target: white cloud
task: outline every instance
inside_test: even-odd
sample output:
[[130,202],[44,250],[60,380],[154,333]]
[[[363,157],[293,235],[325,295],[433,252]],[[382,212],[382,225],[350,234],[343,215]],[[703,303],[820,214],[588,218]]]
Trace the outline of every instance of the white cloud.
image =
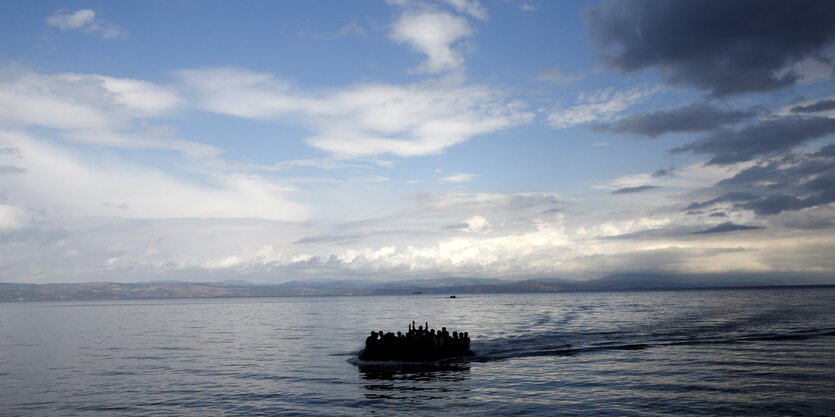
[[101,83],[75,82],[59,77],[42,76],[38,74],[3,74],[0,84],[0,107],[4,109],[0,114],[0,124],[10,125],[37,125],[59,129],[75,129],[86,128],[103,129],[115,125],[104,108],[110,101],[107,97],[107,92]]
[[361,25],[355,22],[351,22],[341,27],[340,29],[335,32],[315,32],[309,35],[312,38],[318,40],[331,40],[340,38],[355,37],[364,39],[367,38],[368,34],[365,28]]
[[95,11],[91,9],[80,9],[73,13],[68,13],[61,10],[46,18],[48,25],[55,27],[63,31],[68,30],[78,30],[90,34],[95,34],[107,39],[117,38],[126,36],[126,31],[122,28],[102,19],[96,17]]
[[473,33],[465,18],[442,12],[425,11],[416,13],[412,12],[405,12],[393,26],[391,36],[393,40],[411,45],[414,49],[427,55],[427,60],[414,70],[418,72],[437,73],[460,69],[464,64],[464,59],[460,51],[455,49],[453,44],[459,40],[467,38]]
[[112,98],[115,105],[120,106],[140,116],[160,116],[177,109],[183,104],[181,98],[173,89],[167,88],[145,81],[132,79],[72,74],[63,75],[71,80],[83,80],[87,78],[100,81]]
[[643,217],[635,219],[629,219],[614,221],[609,221],[587,228],[577,229],[576,236],[582,238],[594,238],[615,236],[642,231],[658,229],[671,224],[673,222],[667,217],[656,218],[648,217]]
[[[797,252],[801,242],[797,237],[785,234],[771,237],[764,241],[743,235],[710,237],[702,240],[692,237],[648,241],[611,239],[596,232],[584,238],[568,231],[566,219],[560,218],[553,221],[534,220],[514,230],[492,230],[488,233],[460,233],[423,242],[404,240],[374,244],[354,242],[347,247],[305,245],[304,249],[266,242],[263,236],[252,235],[242,246],[239,235],[230,236],[232,242],[224,246],[205,246],[211,241],[199,241],[200,249],[177,261],[163,264],[160,274],[180,274],[184,271],[193,271],[193,276],[205,279],[206,273],[228,273],[232,271],[238,276],[272,281],[278,272],[286,279],[298,279],[308,275],[346,278],[356,274],[366,279],[376,273],[386,277],[447,276],[451,274],[466,276],[524,277],[528,276],[597,277],[606,273],[628,271],[713,272],[774,270],[773,256],[781,251]],[[651,219],[638,219],[631,225],[624,223],[603,224],[595,228],[616,235],[624,230],[648,230],[661,227],[658,222]],[[147,259],[138,256],[147,251],[144,244],[129,253],[119,253],[119,264],[138,264],[148,268],[148,262],[159,262],[159,254]],[[835,239],[819,232],[816,243],[830,249],[835,246]],[[806,269],[820,264],[819,252]],[[179,232],[193,236],[194,230],[178,228]],[[160,253],[177,253],[168,247]],[[217,233],[216,226],[204,233]],[[102,262],[114,256],[102,257]]]
[[5,204],[0,204],[0,232],[13,230],[25,227],[29,222],[26,212],[21,208]]
[[451,175],[441,178],[440,181],[444,183],[463,183],[472,181],[476,176],[475,174],[458,172],[456,172]]
[[216,156],[222,152],[219,148],[201,143],[174,138],[152,132],[143,132],[139,133],[112,131],[97,131],[93,130],[87,131],[78,130],[65,133],[62,137],[76,143],[92,144],[96,145],[129,149],[149,149],[177,151],[191,157],[200,158],[208,158]]
[[71,14],[60,11],[47,18],[47,22],[52,26],[63,30],[72,29],[80,29],[93,23],[95,19],[95,12],[90,9],[81,9]]
[[506,100],[495,88],[479,85],[467,85],[453,82],[433,81],[408,85],[364,84],[328,91],[302,91],[269,75],[234,69],[184,70],[181,76],[186,85],[190,87],[203,108],[210,111],[261,120],[279,120],[303,125],[314,132],[306,139],[309,144],[340,158],[366,158],[388,153],[399,156],[414,156],[435,154],[475,136],[494,132],[531,121],[533,116],[520,102]]
[[[551,194],[533,193],[525,194],[437,194],[414,202],[414,208],[393,216],[359,222],[333,223],[313,220],[305,223],[269,222],[250,220],[194,220],[182,219],[134,221],[100,218],[70,221],[71,229],[46,240],[33,234],[20,234],[12,247],[0,240],[0,263],[6,276],[40,281],[110,279],[136,281],[152,272],[154,276],[196,280],[219,279],[232,275],[261,282],[296,279],[312,276],[340,278],[372,276],[389,279],[456,275],[465,276],[524,277],[528,276],[597,277],[611,272],[634,271],[709,272],[773,270],[779,268],[815,269],[833,266],[828,256],[835,244],[829,230],[801,234],[772,227],[768,236],[739,233],[725,235],[657,234],[688,219],[679,215],[626,215],[620,212],[592,212],[581,208],[562,211],[546,210],[560,200]],[[803,265],[785,257],[787,252],[794,254],[804,252]],[[618,237],[646,231],[651,233],[652,239]],[[303,245],[291,243],[309,237]]]
[[614,119],[619,113],[648,98],[662,91],[664,87],[658,85],[637,87],[627,90],[617,90],[610,88],[590,93],[582,93],[578,96],[577,104],[567,108],[555,109],[548,117],[548,121],[551,126],[557,128],[564,128],[591,122],[601,122]]
[[537,76],[537,80],[542,81],[550,82],[558,84],[567,84],[575,82],[585,78],[585,74],[569,74],[565,73],[558,68],[554,67],[543,71]]
[[467,232],[481,232],[489,230],[491,227],[490,223],[485,217],[481,216],[473,216],[465,220],[466,227],[464,230]]
[[92,74],[61,73],[57,74],[43,74],[25,71],[11,70],[0,72],[0,104],[5,110],[0,115],[0,123],[44,126],[59,129],[99,129],[123,126],[132,119],[164,116],[182,106],[182,99],[175,91],[146,81],[110,77]]
[[138,165],[115,157],[97,158],[81,155],[22,134],[1,132],[0,142],[14,146],[21,150],[16,163],[27,171],[22,175],[0,177],[5,193],[10,200],[29,207],[43,208],[54,215],[65,217],[85,217],[96,216],[149,219],[172,218],[254,218],[274,220],[304,220],[310,216],[310,211],[305,207],[286,198],[287,187],[256,176],[246,176],[233,173],[209,173],[199,182],[181,180],[159,170]]
[[147,126],[144,122],[150,119],[169,117],[185,106],[185,101],[174,89],[141,80],[109,77],[100,75],[69,73],[45,74],[20,70],[0,70],[0,108],[5,109],[0,114],[0,127],[13,129],[37,126],[61,130],[57,137],[76,142],[123,148],[176,150],[192,156],[205,157],[218,154],[219,150],[211,146],[175,138],[165,132]]
[[484,21],[488,20],[489,18],[488,12],[484,6],[480,4],[479,0],[444,0],[459,12],[467,14],[477,19]]
[[700,161],[675,170],[675,175],[660,176],[654,176],[652,172],[646,172],[621,176],[603,184],[594,185],[594,188],[609,190],[634,187],[651,184],[681,192],[705,188],[710,186],[724,179],[731,178],[746,167],[751,166],[751,163],[724,166],[708,165]]
[[372,165],[388,167],[387,161],[380,163],[377,161],[369,161],[369,164],[349,162],[343,160],[325,159],[302,159],[298,160],[289,160],[277,162],[269,165],[264,165],[248,164],[245,166],[259,171],[272,172],[277,172],[299,168],[313,168],[326,170],[343,169],[349,168],[358,169],[363,169],[370,168]]
[[525,12],[532,12],[538,10],[539,7],[535,5],[528,3],[524,3],[520,5],[520,10],[524,11]]
[[433,211],[432,217],[437,217],[440,211],[461,211],[465,212],[480,211],[506,211],[517,214],[526,209],[534,209],[539,211],[552,208],[566,202],[558,193],[517,193],[511,194],[489,193],[434,193],[422,196],[420,200],[420,212]]

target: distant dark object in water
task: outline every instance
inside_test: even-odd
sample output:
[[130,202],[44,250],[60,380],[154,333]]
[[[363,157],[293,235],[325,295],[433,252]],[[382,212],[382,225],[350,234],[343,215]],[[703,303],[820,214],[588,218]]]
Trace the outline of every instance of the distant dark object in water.
[[448,297],[452,299],[458,298],[454,295],[452,295],[450,296]]
[[431,362],[450,358],[474,356],[474,354],[470,349],[470,339],[467,332],[452,332],[451,336],[444,326],[439,332],[428,328],[428,323],[423,326],[416,326],[412,321],[406,334],[389,332],[385,333],[372,331],[370,336],[366,338],[365,347],[359,354],[359,359],[366,361]]
[[411,294],[417,295],[424,294],[420,291],[416,291]]

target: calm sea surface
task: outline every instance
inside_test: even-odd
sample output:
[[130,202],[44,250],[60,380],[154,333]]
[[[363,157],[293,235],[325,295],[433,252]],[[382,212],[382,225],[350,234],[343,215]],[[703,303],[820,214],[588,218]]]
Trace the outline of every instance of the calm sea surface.
[[[438,296],[286,298],[107,302],[0,303],[0,415],[355,415],[359,414],[472,415],[496,414],[575,415],[835,415],[835,288],[810,288],[497,295],[472,295],[451,299]],[[469,331],[477,358],[468,362],[421,366],[384,366],[359,363],[355,358],[369,330],[404,330],[411,320],[430,322],[430,327]]]

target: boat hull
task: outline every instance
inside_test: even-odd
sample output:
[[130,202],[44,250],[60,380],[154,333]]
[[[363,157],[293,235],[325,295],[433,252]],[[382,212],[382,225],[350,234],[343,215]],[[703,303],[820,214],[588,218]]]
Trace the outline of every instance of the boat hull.
[[435,352],[417,351],[413,352],[371,351],[364,349],[358,355],[360,360],[367,361],[380,361],[403,362],[417,363],[426,362],[433,362],[443,360],[458,358],[463,358],[475,356],[474,352],[468,349],[464,351],[450,352]]

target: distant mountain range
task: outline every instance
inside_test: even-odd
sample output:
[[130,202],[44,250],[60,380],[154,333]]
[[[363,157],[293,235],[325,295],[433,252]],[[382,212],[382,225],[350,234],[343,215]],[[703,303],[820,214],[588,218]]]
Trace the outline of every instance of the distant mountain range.
[[747,274],[694,274],[620,273],[606,276],[598,279],[583,281],[555,278],[543,278],[520,280],[510,280],[479,278],[448,278],[386,282],[347,280],[330,280],[296,281],[271,285],[253,284],[238,280],[213,283],[201,283],[174,281],[162,281],[131,283],[98,282],[86,283],[42,284],[0,283],[0,301],[102,300],[140,299],[213,298],[315,296],[340,296],[438,294],[448,295],[463,294],[591,291],[648,290],[672,289],[820,285],[835,285],[835,274],[789,273]]

